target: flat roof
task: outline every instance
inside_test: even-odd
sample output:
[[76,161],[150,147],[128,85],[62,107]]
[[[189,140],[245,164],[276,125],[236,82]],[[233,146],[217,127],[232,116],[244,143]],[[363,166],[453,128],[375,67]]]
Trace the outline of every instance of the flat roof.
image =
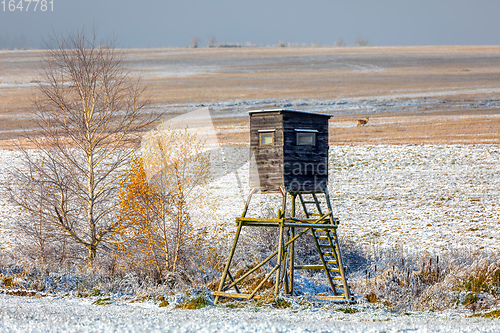
[[313,115],[320,116],[329,117],[333,117],[333,115],[327,114],[319,113],[304,111],[297,110],[283,109],[278,108],[276,109],[271,109],[253,110],[248,112],[249,114],[260,113],[269,113],[278,112],[278,113],[282,112],[297,113]]

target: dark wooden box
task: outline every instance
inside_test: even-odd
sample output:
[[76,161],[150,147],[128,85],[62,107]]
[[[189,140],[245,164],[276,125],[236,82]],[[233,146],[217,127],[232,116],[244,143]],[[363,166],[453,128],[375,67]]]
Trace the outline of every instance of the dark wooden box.
[[259,189],[263,191],[277,191],[281,187],[286,187],[292,191],[322,191],[328,181],[328,120],[332,115],[282,109],[250,111],[250,144],[251,148],[250,181],[250,187]]

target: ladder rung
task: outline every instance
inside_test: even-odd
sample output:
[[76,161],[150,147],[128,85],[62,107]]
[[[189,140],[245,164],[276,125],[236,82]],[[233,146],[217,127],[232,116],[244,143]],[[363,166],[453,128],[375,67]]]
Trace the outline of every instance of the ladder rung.
[[345,297],[345,292],[340,292],[342,293],[338,293],[337,296]]
[[[338,288],[342,288],[343,289],[344,288],[343,284],[335,284],[334,286]],[[350,287],[352,286],[348,284],[349,289]]]
[[[324,267],[321,265],[295,265],[294,268],[297,269],[303,269],[320,270],[324,270]],[[335,272],[340,273],[340,270],[336,268],[327,268],[327,271],[331,272]]]
[[314,204],[317,202],[313,201],[303,201],[304,204]]
[[328,244],[319,244],[320,247],[327,248],[333,248]]
[[319,229],[314,229],[315,232],[321,232],[328,233],[328,229],[324,230],[326,229],[321,229],[317,228]]
[[297,269],[323,269],[325,268],[321,265],[295,265],[294,268]]
[[338,264],[336,260],[329,260],[325,261],[325,263],[330,264],[336,264],[337,265]]
[[325,256],[333,256],[336,255],[332,252],[323,252],[321,253]]
[[321,296],[316,296],[316,298],[323,300],[341,301],[347,301],[349,300],[345,297],[347,296],[323,296],[319,295]]
[[329,237],[327,236],[319,236],[316,238],[321,239],[329,239]]

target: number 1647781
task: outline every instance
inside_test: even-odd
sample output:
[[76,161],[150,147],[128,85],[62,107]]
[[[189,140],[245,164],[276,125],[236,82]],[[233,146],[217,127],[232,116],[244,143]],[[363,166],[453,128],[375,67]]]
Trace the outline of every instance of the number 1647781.
[[14,11],[25,12],[32,11],[34,12],[39,11],[44,12],[49,11],[53,11],[53,4],[54,0],[0,0],[0,10],[7,12],[16,12]]

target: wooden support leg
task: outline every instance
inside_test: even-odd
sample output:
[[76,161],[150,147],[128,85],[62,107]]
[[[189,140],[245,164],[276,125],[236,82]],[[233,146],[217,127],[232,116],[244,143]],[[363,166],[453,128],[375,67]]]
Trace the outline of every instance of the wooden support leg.
[[[293,295],[294,275],[294,246],[295,242],[291,242],[290,245],[290,252],[289,271],[290,269],[289,278],[289,284],[290,284],[289,288],[289,292],[292,296]],[[292,194],[291,211],[291,217],[295,218],[295,214],[296,206],[295,208],[296,200],[296,194]],[[290,227],[290,239],[293,239],[295,235],[295,229],[294,227]]]
[[249,299],[250,298],[253,298],[257,292],[264,284],[270,277],[279,267],[279,265],[276,265],[265,277],[254,290],[250,295]]
[[[226,278],[228,274],[230,265],[233,257],[234,255],[238,240],[242,228],[242,224],[243,223],[239,222],[232,248],[229,256],[222,276],[219,285],[218,292],[221,292],[223,288]],[[214,300],[214,304],[218,304],[217,303],[219,299],[219,296],[216,296]]]
[[242,217],[245,217],[249,207],[250,201],[253,195],[257,190],[257,188],[253,188],[249,194],[246,201],[243,213],[242,212]]
[[[284,245],[282,250],[283,252],[282,266],[283,266],[281,277],[282,281],[281,284],[284,290],[284,294],[289,294],[289,282],[288,277],[289,279],[288,268],[288,247]],[[284,239],[283,244],[284,242],[285,244],[286,239],[290,239],[290,234],[288,229],[288,232],[286,236],[288,238]]]
[[283,268],[283,240],[284,218],[280,224],[279,231],[278,253],[278,261],[277,266],[278,264],[279,268],[276,273],[276,275],[275,292],[274,290],[275,297],[277,296],[279,291],[280,277],[281,272]]

